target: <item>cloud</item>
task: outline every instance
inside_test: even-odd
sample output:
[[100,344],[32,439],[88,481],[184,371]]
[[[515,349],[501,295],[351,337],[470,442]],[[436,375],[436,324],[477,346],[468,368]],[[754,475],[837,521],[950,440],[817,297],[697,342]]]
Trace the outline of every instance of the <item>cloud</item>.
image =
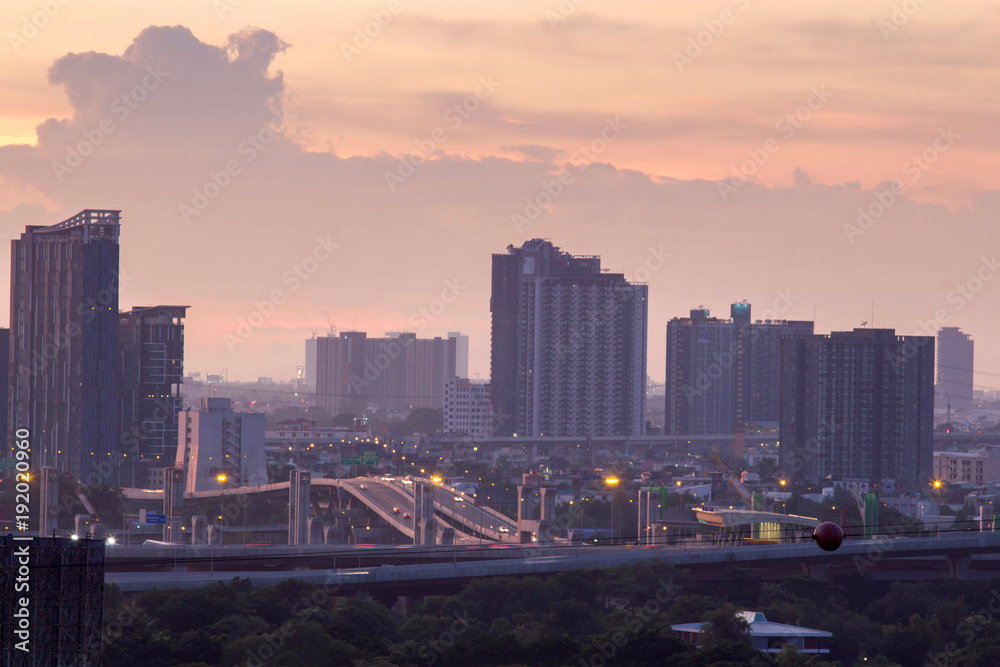
[[[305,149],[294,140],[294,118],[284,130],[281,115],[290,94],[281,73],[272,69],[288,45],[268,30],[249,28],[231,36],[223,47],[204,43],[184,27],[149,27],[120,55],[96,53],[67,54],[52,65],[49,82],[64,89],[73,114],[41,123],[38,146],[0,146],[0,226],[18,234],[25,224],[52,224],[84,208],[122,209],[122,265],[134,278],[121,304],[189,303],[187,367],[194,370],[229,368],[234,374],[290,376],[301,359],[304,320],[321,321],[321,307],[340,323],[359,319],[369,331],[413,329],[413,314],[437,297],[449,279],[469,286],[422,335],[459,330],[472,335],[473,367],[488,368],[490,255],[532,237],[548,237],[571,253],[603,255],[605,267],[630,274],[645,261],[651,246],[673,254],[670,263],[650,277],[649,372],[656,378],[663,366],[662,326],[694,301],[723,305],[738,295],[765,306],[779,289],[792,288],[803,305],[788,317],[809,318],[816,303],[827,316],[818,327],[841,329],[872,301],[891,304],[898,329],[912,333],[996,244],[996,191],[981,193],[970,206],[955,211],[902,198],[851,244],[844,232],[876,193],[854,181],[828,184],[802,167],[791,173],[791,187],[746,184],[724,202],[712,180],[673,178],[618,166],[605,156],[588,166],[535,139],[536,126],[511,126],[502,117],[521,117],[490,98],[463,131],[505,126],[516,141],[499,140],[493,153],[469,158],[445,143],[434,158],[423,161],[393,193],[386,186],[385,174],[399,169],[401,155],[384,153],[344,158],[327,151]],[[530,115],[586,144],[602,130],[603,118],[551,112]],[[278,289],[283,297],[259,329],[230,354],[222,338]],[[985,294],[955,317],[954,323],[984,336],[999,325]],[[53,167],[98,129],[105,118],[115,126],[60,180]],[[112,108],[157,69],[168,75],[122,118]],[[331,258],[300,278],[321,237],[339,245]],[[527,227],[517,228],[512,219],[533,202],[540,210]],[[552,184],[561,172],[573,177],[555,196]],[[628,137],[644,137],[642,123],[631,119]],[[693,126],[678,120],[669,131],[682,134]],[[342,101],[330,113],[354,113]],[[197,209],[186,225],[181,207]]]

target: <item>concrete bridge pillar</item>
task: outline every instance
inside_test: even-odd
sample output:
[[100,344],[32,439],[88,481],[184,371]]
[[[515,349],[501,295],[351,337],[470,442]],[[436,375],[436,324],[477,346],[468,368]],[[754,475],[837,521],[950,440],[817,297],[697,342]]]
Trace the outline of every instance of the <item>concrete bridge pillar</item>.
[[41,498],[39,535],[43,537],[51,537],[58,527],[59,495],[59,480],[58,471],[52,467],[42,467],[40,481],[40,494]]
[[826,578],[829,570],[829,566],[827,562],[809,562],[803,561],[801,564],[803,574],[817,578]]
[[307,521],[309,517],[311,492],[311,475],[309,471],[291,470],[290,475],[289,498],[289,536],[288,541],[289,545],[301,545],[308,544],[308,525]]
[[946,558],[951,578],[959,580],[968,580],[968,575],[969,567],[971,563],[971,556],[967,555],[947,555]]
[[436,541],[437,528],[434,513],[434,486],[417,481],[414,485],[414,499],[413,526],[414,533],[413,540],[413,545],[433,545]]
[[447,546],[454,546],[455,533],[454,528],[447,527],[440,530],[440,545]]
[[165,519],[162,536],[163,541],[173,543],[181,543],[182,532],[184,489],[184,469],[170,468],[163,468],[163,512]]
[[639,540],[641,544],[651,544],[651,537],[649,527],[649,517],[650,491],[646,488],[640,488],[638,495],[638,521],[637,523]]
[[210,545],[223,545],[223,527],[220,525],[216,525],[208,525],[207,530],[207,543]]
[[323,526],[323,543],[328,545],[335,544],[340,544],[344,543],[343,534],[343,529],[339,526]]
[[89,514],[77,514],[74,518],[74,532],[78,537],[82,538],[89,533],[93,534],[96,524],[91,523],[91,518]]
[[309,517],[307,521],[308,529],[308,544],[324,544],[324,532],[325,524],[323,520],[318,517]]
[[208,526],[206,516],[202,515],[194,515],[191,519],[191,545],[203,545],[208,543]]

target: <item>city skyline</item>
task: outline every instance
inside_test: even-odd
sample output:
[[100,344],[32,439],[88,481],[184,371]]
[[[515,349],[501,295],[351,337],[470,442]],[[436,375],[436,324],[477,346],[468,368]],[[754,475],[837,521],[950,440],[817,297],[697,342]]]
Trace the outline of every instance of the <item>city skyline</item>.
[[[293,377],[302,360],[301,340],[327,327],[324,310],[339,328],[441,335],[456,329],[470,336],[470,374],[489,375],[489,277],[482,260],[498,248],[536,237],[571,240],[650,286],[649,336],[656,341],[670,318],[706,302],[725,305],[745,298],[763,308],[792,295],[782,318],[816,321],[816,331],[834,331],[872,320],[906,334],[927,335],[924,325],[961,327],[979,340],[977,386],[997,386],[1000,346],[984,334],[997,328],[993,209],[997,201],[991,102],[980,95],[983,55],[974,49],[944,69],[893,45],[916,42],[935,53],[946,53],[957,30],[970,46],[989,43],[1000,16],[967,3],[921,7],[916,15],[886,30],[893,3],[851,3],[823,8],[726,2],[735,19],[693,59],[686,50],[723,9],[690,4],[668,12],[647,2],[624,8],[588,2],[564,17],[559,10],[514,2],[501,8],[401,8],[363,49],[352,44],[377,9],[350,7],[325,10],[329,30],[319,39],[307,17],[244,2],[220,12],[194,3],[178,3],[180,13],[98,2],[108,12],[61,12],[24,43],[11,44],[0,89],[6,101],[0,120],[0,232],[13,237],[27,224],[48,224],[88,207],[122,209],[124,296],[130,304],[187,303],[187,368],[236,378]],[[766,58],[762,35],[795,34],[769,83],[737,74]],[[851,63],[878,58],[913,74],[881,87],[879,75]],[[15,35],[35,4],[13,2],[0,10]],[[581,80],[555,78],[613,52],[618,57]],[[517,49],[543,47],[558,62],[542,67]],[[451,285],[458,296],[432,319],[423,315]],[[649,346],[649,369],[662,382],[663,346]],[[848,64],[827,55],[844,38],[854,45]],[[395,69],[407,47],[419,54],[403,75]],[[613,75],[614,62],[634,72],[627,82]],[[925,239],[948,237],[947,254]],[[628,28],[643,38],[625,41],[615,31]],[[638,64],[655,47],[655,67]],[[435,66],[444,56],[451,67],[446,77]],[[951,94],[926,96],[927,85]],[[520,39],[489,41],[516,32]]]

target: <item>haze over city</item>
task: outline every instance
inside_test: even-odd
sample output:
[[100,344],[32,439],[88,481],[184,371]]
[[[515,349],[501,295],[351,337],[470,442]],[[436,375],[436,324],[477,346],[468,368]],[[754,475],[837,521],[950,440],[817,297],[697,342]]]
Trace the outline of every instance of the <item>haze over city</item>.
[[[87,207],[122,209],[123,302],[190,304],[186,325],[186,368],[247,379],[291,377],[303,362],[302,339],[329,329],[324,309],[338,330],[417,331],[426,336],[460,330],[470,336],[470,372],[489,377],[489,255],[534,237],[550,238],[571,254],[602,254],[605,267],[649,283],[649,375],[662,381],[665,358],[660,340],[668,318],[700,305],[719,311],[745,297],[761,312],[777,301],[781,318],[815,319],[817,332],[852,328],[864,321],[916,335],[937,316],[979,337],[976,386],[994,386],[1000,355],[991,333],[1000,325],[995,304],[997,102],[991,91],[1000,8],[988,2],[919,3],[919,11],[892,19],[893,3],[587,3],[393,4],[296,3],[295,12],[278,5],[224,0],[159,6],[122,2],[66,3],[34,33],[21,25],[38,7],[32,2],[4,3],[0,17],[11,33],[0,72],[0,229],[11,238],[28,224],[51,224]],[[238,344],[226,338],[278,288],[285,299]],[[336,248],[302,278],[289,273],[317,250],[320,238]],[[452,303],[432,319],[418,315],[452,285],[460,287]],[[212,177],[232,162],[238,172],[217,192]],[[562,173],[568,182],[555,198],[544,188]],[[867,223],[858,210],[878,212],[880,193],[888,207]],[[717,18],[723,32],[700,37]]]
[[439,665],[443,667],[622,667],[1000,665],[1000,247],[999,0],[485,0],[285,0],[6,0],[0,4],[0,243],[0,272],[10,276],[0,322],[0,666],[206,667]]

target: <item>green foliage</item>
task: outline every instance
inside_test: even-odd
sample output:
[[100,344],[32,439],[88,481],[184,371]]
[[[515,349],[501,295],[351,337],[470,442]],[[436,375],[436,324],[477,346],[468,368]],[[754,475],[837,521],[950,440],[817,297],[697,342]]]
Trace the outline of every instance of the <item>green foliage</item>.
[[[801,575],[763,582],[746,568],[728,567],[712,580],[698,582],[664,562],[612,569],[567,572],[544,579],[534,577],[478,579],[451,596],[430,596],[416,603],[406,619],[376,601],[351,597],[330,598],[322,588],[295,580],[256,590],[245,579],[184,591],[154,591],[127,596],[114,586],[106,587],[104,664],[110,667],[203,667],[261,665],[272,667],[432,665],[436,667],[607,664],[635,667],[642,665],[713,666],[724,665],[792,667],[939,665],[1000,665],[1000,582],[935,581],[883,583],[847,575],[824,581]],[[740,610],[762,610],[770,621],[826,630],[834,634],[829,656],[805,656],[788,647],[769,657],[752,650]],[[677,637],[670,625],[698,621],[708,624],[699,649]]]

